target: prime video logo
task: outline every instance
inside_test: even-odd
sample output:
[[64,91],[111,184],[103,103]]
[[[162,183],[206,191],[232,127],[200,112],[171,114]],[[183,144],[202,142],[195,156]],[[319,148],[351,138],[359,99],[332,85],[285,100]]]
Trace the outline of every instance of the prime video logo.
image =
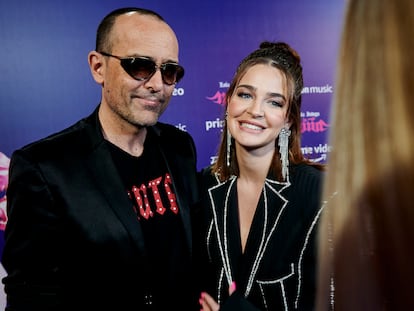
[[211,129],[222,129],[224,126],[225,122],[226,121],[219,118],[216,118],[216,120],[209,120],[205,121],[205,127],[206,131],[209,131]]

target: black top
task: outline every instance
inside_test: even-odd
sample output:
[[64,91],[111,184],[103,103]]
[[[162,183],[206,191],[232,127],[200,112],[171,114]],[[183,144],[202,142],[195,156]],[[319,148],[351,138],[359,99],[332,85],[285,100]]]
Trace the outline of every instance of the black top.
[[161,301],[169,301],[172,306],[179,295],[181,290],[177,284],[177,280],[184,284],[192,283],[187,267],[191,265],[189,249],[186,244],[183,225],[180,213],[180,208],[177,203],[175,190],[159,149],[155,141],[154,133],[149,132],[145,141],[143,155],[135,157],[108,142],[112,156],[125,186],[125,193],[130,199],[132,208],[137,216],[136,220],[140,222],[149,259],[146,265],[141,267],[142,273],[147,275],[152,284],[153,294],[158,296]]

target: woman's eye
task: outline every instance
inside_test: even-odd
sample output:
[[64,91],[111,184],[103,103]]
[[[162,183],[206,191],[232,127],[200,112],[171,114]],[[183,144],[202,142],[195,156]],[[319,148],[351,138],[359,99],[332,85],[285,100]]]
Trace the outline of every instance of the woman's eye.
[[283,103],[278,101],[270,101],[270,103],[272,106],[279,107],[283,107]]
[[248,93],[244,92],[240,92],[236,94],[238,95],[237,96],[241,98],[246,99],[251,98],[251,95]]

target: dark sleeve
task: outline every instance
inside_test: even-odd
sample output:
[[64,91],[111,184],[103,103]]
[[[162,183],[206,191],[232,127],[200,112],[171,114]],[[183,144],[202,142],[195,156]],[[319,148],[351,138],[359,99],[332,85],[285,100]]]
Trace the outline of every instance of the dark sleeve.
[[[173,169],[174,177],[179,176],[178,180],[184,187],[185,200],[192,206],[198,201],[198,190],[196,173],[197,171],[197,156],[195,144],[192,136],[188,133],[177,129],[173,126],[166,124],[159,124],[159,126],[162,130],[163,135],[161,136],[164,152],[168,157],[172,157],[170,162],[176,164],[171,167]],[[175,167],[178,170],[174,170]]]
[[2,262],[8,275],[3,280],[10,310],[32,310],[51,309],[57,305],[59,287],[58,283],[59,241],[61,227],[60,218],[48,186],[37,165],[26,156],[21,150],[14,153],[11,160],[9,184],[7,192],[7,203],[8,221],[5,232],[5,246],[3,251]]
[[195,272],[194,273],[194,278],[196,290],[199,295],[202,291],[207,291],[206,284],[206,267],[208,267],[207,252],[205,246],[206,222],[206,210],[205,201],[202,200],[203,188],[203,181],[202,177],[203,175],[202,171],[197,173],[197,179],[198,191],[200,195],[197,201],[192,210],[192,223],[193,245],[193,263]]
[[317,250],[317,226],[320,214],[316,215],[312,226],[306,239],[300,264],[299,268],[303,271],[300,280],[299,278],[300,294],[300,298],[297,302],[298,310],[302,310],[306,311],[315,309],[316,285]]
[[304,191],[302,195],[306,200],[306,208],[302,216],[306,219],[306,230],[300,256],[300,261],[298,264],[298,268],[300,272],[298,283],[298,289],[297,298],[295,301],[297,309],[307,311],[315,309],[316,285],[317,249],[317,236],[318,226],[322,211],[321,192],[323,173],[312,168],[308,168],[309,172],[300,176],[297,180],[298,187]]

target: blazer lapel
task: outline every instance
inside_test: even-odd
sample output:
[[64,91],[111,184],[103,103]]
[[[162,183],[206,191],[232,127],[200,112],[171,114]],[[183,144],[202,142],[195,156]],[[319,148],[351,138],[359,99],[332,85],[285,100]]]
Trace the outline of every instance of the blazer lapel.
[[247,297],[254,285],[254,281],[259,270],[262,264],[262,260],[268,247],[274,247],[274,244],[270,243],[272,236],[277,233],[283,215],[287,206],[288,201],[284,192],[284,190],[291,184],[287,183],[281,183],[268,178],[267,178],[264,185],[263,192],[258,208],[259,210],[259,217],[253,219],[252,227],[257,228],[252,237],[249,236],[249,242],[256,244],[249,248],[249,243],[246,248],[246,254],[251,262],[250,268],[251,267],[249,280],[246,286],[244,295]]
[[[247,284],[245,284],[244,295],[248,296],[253,286],[253,282],[260,267],[263,256],[269,245],[270,238],[277,230],[280,219],[284,212],[287,204],[285,189],[289,187],[290,183],[280,183],[267,177],[257,211],[253,220],[256,229],[249,233],[249,239],[245,249],[246,269],[243,273],[247,273],[249,275]],[[225,276],[230,283],[234,276],[234,271],[232,271],[232,256],[237,255],[242,250],[237,247],[240,245],[240,237],[233,234],[239,235],[239,232],[228,232],[229,224],[231,217],[238,219],[237,211],[230,211],[231,206],[230,195],[236,186],[236,178],[234,177],[224,183],[218,184],[208,189],[213,219],[213,232],[218,242],[218,248],[223,265]],[[233,228],[238,227],[233,224]]]
[[123,224],[138,247],[141,253],[145,256],[147,255],[142,230],[136,215],[131,206],[131,203],[128,198],[121,179],[112,159],[110,152],[106,144],[101,131],[98,116],[98,107],[94,112],[85,122],[85,136],[89,141],[87,145],[90,148],[87,160],[88,167],[103,195],[107,199],[108,205],[114,212],[118,218]]
[[[233,281],[234,273],[232,270],[231,254],[232,254],[238,251],[238,247],[240,242],[239,233],[232,232],[229,234],[228,230],[229,226],[228,222],[230,221],[229,217],[230,199],[230,195],[236,185],[236,178],[235,176],[226,182],[218,184],[208,189],[211,209],[213,220],[213,230],[212,234],[214,234],[218,243],[219,254],[222,260],[225,275],[229,284]],[[236,237],[237,241],[232,240]],[[228,241],[231,237],[232,241]],[[229,249],[230,245],[233,248]]]
[[131,207],[131,203],[128,198],[117,170],[112,161],[112,159],[109,151],[103,142],[98,148],[93,151],[88,159],[88,163],[92,173],[95,177],[98,186],[107,200],[109,205],[130,234],[142,253],[146,254],[146,251],[142,231],[136,215]]
[[[158,143],[159,149],[165,162],[166,167],[171,179],[176,196],[177,204],[180,210],[180,213],[184,228],[187,244],[191,254],[192,252],[192,233],[191,228],[190,205],[186,195],[181,194],[188,194],[188,190],[186,190],[180,179],[175,176],[181,176],[191,172],[195,169],[190,166],[190,162],[184,161],[180,157],[176,157],[174,153],[168,152],[169,151],[164,149],[161,143]],[[159,135],[158,129],[152,128],[157,135]]]

